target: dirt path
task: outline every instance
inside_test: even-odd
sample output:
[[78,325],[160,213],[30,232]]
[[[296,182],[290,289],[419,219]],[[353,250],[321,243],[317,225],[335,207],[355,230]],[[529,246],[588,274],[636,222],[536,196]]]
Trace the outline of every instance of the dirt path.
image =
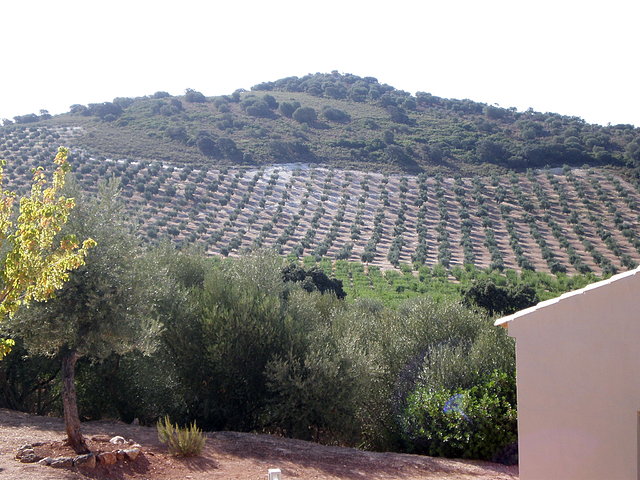
[[483,462],[453,460],[402,454],[368,452],[347,448],[323,446],[308,442],[263,435],[229,432],[208,433],[206,446],[202,456],[194,459],[177,459],[168,455],[157,439],[155,429],[115,422],[90,422],[82,425],[85,436],[102,435],[118,435],[135,440],[143,445],[143,454],[132,464],[80,472],[76,469],[55,469],[34,464],[22,464],[14,459],[17,448],[25,443],[58,441],[64,438],[63,422],[58,418],[41,417],[0,409],[0,477],[4,480],[64,480],[87,479],[103,480],[152,479],[170,480],[203,479],[242,479],[265,480],[268,468],[281,468],[283,479],[318,480],[341,479],[355,480],[388,479],[506,480],[518,478],[517,467],[509,467]]

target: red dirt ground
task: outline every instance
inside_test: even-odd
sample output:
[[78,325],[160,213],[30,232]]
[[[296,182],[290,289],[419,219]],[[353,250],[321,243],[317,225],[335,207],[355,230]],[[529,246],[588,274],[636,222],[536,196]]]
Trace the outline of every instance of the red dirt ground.
[[131,425],[118,422],[89,422],[83,424],[83,432],[87,438],[100,435],[119,435],[142,444],[142,454],[133,462],[88,470],[75,468],[56,469],[35,464],[21,464],[14,457],[19,446],[34,442],[55,442],[59,453],[64,453],[60,448],[60,443],[64,438],[64,427],[61,419],[35,416],[0,408],[0,478],[8,480],[74,480],[78,479],[111,480],[134,480],[246,479],[265,480],[268,468],[281,468],[283,479],[325,480],[336,479],[358,480],[387,479],[505,480],[518,478],[518,467],[475,461],[454,460],[404,454],[368,452],[349,448],[325,446],[303,441],[257,434],[226,432],[207,433],[207,442],[201,457],[182,459],[171,456],[157,438],[155,428]]

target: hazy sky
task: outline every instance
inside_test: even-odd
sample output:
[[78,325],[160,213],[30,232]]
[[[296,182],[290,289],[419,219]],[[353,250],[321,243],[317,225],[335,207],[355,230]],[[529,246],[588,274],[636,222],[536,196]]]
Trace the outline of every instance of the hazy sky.
[[176,95],[191,87],[211,97],[282,77],[337,70],[343,73],[377,77],[379,81],[413,93],[422,91],[449,98],[465,98],[501,106],[578,116],[593,123],[630,123],[640,127],[639,63],[640,41],[640,0],[503,0],[396,0],[392,1],[326,0],[315,2],[300,0],[236,0],[124,1],[10,0],[0,2],[2,33],[0,91],[0,119],[47,109],[53,114],[68,111],[70,105],[109,101],[118,96],[141,96],[163,90]]

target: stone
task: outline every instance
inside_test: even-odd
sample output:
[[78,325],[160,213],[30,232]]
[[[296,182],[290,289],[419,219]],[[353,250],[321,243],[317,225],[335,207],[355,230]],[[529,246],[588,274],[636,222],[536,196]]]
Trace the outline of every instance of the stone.
[[73,459],[74,465],[78,467],[95,468],[97,463],[95,454],[91,453],[86,454],[77,456]]
[[71,457],[58,457],[51,460],[50,466],[54,468],[63,468],[72,467],[73,465],[73,458]]
[[125,459],[125,455],[124,450],[120,450],[122,449],[115,451],[117,459],[118,462],[123,462]]
[[39,456],[37,456],[32,450],[31,452],[33,453],[26,453],[23,455],[19,457],[20,462],[23,463],[33,463],[37,462],[43,458]]
[[53,460],[51,457],[46,457],[37,462],[41,465],[48,466],[50,466]]
[[116,463],[117,461],[117,457],[115,453],[113,452],[104,452],[97,455],[97,460],[100,464],[107,465],[112,465]]
[[109,440],[110,443],[115,444],[123,444],[125,443],[125,439],[121,436],[115,436]]
[[123,450],[124,453],[127,460],[133,461],[137,458],[140,453],[140,449],[138,448],[130,448],[132,449],[127,449]]
[[24,446],[19,448],[16,454],[16,459],[20,459],[27,455],[33,454],[35,453],[32,447],[30,446]]
[[15,457],[17,459],[22,463],[33,463],[37,462],[43,458],[37,455],[33,449],[32,445],[28,444],[20,447]]

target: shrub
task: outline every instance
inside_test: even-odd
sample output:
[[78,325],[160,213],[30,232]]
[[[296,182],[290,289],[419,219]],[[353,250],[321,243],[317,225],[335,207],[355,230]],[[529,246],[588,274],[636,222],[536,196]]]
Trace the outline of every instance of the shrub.
[[294,112],[300,107],[300,103],[296,101],[292,101],[294,102],[281,102],[279,106],[279,110],[281,114],[289,118],[291,118]]
[[335,108],[329,107],[325,107],[322,113],[325,119],[335,122],[341,123],[345,123],[350,122],[351,118],[349,114],[341,110]]
[[178,456],[196,456],[200,454],[205,444],[205,438],[201,430],[196,425],[194,420],[189,427],[182,428],[172,424],[168,416],[165,416],[162,420],[158,420],[157,425],[158,437],[161,443],[166,443],[171,454]]
[[187,102],[196,103],[202,103],[206,102],[206,97],[200,92],[190,88],[187,88],[185,92],[185,99]]
[[504,451],[517,441],[516,391],[514,376],[501,373],[495,373],[483,383],[465,390],[433,389],[423,386],[417,388],[409,397],[407,405],[401,416],[402,436],[410,452],[433,456],[438,456],[492,460],[503,459]]
[[311,107],[301,107],[296,109],[292,116],[294,120],[295,120],[301,123],[314,124],[317,120],[317,114],[315,110]]
[[266,101],[262,100],[258,100],[247,106],[246,106],[245,110],[247,114],[255,117],[270,118],[273,114],[269,105]]

